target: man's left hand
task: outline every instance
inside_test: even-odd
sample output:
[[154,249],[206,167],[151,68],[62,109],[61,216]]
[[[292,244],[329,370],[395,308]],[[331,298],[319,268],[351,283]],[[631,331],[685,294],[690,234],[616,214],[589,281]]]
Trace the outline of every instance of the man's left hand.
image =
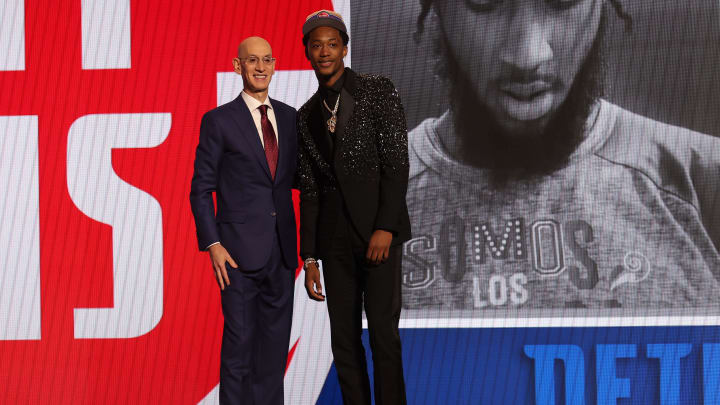
[[389,255],[389,251],[393,236],[392,233],[384,230],[379,229],[374,231],[370,239],[366,257],[369,263],[376,265],[378,265],[386,261]]

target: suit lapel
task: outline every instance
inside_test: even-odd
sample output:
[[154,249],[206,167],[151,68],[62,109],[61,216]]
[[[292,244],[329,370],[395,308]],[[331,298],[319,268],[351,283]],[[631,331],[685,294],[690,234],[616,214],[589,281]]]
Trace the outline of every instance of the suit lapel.
[[256,158],[266,174],[271,180],[271,176],[264,149],[260,140],[260,135],[258,132],[251,114],[241,95],[240,95],[230,104],[236,113],[232,115],[233,119],[238,127],[240,128],[240,132],[247,142]]
[[335,136],[335,141],[334,158],[336,162],[341,150],[348,125],[354,113],[355,99],[353,95],[356,88],[355,73],[348,68],[346,68],[344,85],[341,90],[340,101],[340,107],[338,113],[338,124]]
[[276,126],[275,131],[277,132],[278,146],[278,160],[276,169],[275,180],[276,182],[280,178],[281,172],[285,166],[285,161],[289,152],[287,147],[289,141],[285,131],[286,125],[284,118],[279,110],[275,108],[276,104],[272,98],[269,98],[271,105],[273,105],[273,112],[275,116]]
[[323,108],[318,93],[315,94],[309,117],[309,123],[310,131],[322,155],[325,159],[328,162],[332,161],[333,151],[334,145],[325,125],[325,121],[321,109]]

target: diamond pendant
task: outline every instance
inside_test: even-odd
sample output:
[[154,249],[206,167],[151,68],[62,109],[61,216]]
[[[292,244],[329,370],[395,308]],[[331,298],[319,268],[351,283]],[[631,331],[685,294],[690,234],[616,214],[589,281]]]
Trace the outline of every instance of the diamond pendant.
[[329,119],[327,120],[327,124],[328,130],[332,133],[336,132],[335,131],[336,123],[337,120],[335,115],[334,115]]

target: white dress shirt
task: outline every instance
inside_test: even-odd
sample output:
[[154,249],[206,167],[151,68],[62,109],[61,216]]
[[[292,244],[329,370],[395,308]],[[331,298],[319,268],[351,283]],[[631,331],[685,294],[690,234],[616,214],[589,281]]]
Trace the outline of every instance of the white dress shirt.
[[[261,142],[264,149],[264,140],[262,132],[261,119],[261,113],[259,109],[260,105],[267,105],[268,107],[267,112],[268,118],[272,126],[275,133],[276,141],[279,145],[278,138],[277,125],[273,108],[267,96],[264,102],[262,102],[251,96],[242,90],[241,95],[248,108],[250,111]],[[209,245],[205,248],[209,250],[209,247],[219,243],[220,242],[215,242]]]
[[264,149],[264,142],[261,123],[261,113],[259,109],[260,105],[267,105],[268,107],[267,112],[268,118],[274,130],[276,138],[276,142],[278,142],[278,134],[276,121],[274,111],[268,96],[263,103],[251,96],[244,91],[242,91],[241,95],[251,113],[254,122],[261,142]]

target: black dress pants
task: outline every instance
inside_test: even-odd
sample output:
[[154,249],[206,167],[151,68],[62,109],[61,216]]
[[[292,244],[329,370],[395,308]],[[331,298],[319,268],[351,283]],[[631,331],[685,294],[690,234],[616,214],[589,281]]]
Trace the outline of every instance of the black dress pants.
[[367,243],[361,238],[351,223],[343,203],[337,211],[335,231],[327,252],[323,257],[324,276],[331,329],[331,345],[344,403],[348,405],[367,405],[371,403],[370,387],[364,348],[361,341],[362,325],[362,309],[364,304],[367,319],[374,370],[374,389],[376,405],[404,405],[406,401],[401,352],[401,344],[398,327],[401,308],[401,260],[402,246],[392,246],[387,262],[376,266],[368,264],[366,260]]

